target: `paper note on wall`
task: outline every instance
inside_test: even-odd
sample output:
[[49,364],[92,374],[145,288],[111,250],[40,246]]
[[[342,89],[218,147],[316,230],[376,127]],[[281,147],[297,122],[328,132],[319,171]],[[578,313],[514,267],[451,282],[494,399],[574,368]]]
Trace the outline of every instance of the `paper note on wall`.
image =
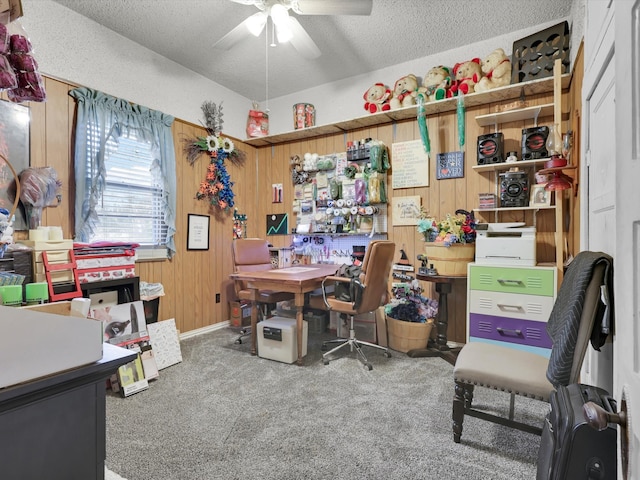
[[429,186],[429,158],[425,152],[421,139],[397,143],[392,143],[392,189],[411,188],[418,187]]

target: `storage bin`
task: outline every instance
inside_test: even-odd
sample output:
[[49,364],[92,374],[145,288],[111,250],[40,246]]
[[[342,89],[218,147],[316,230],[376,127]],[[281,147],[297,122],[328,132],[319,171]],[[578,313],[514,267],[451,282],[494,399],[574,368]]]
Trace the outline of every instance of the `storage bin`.
[[159,297],[148,301],[143,301],[143,309],[144,311],[146,324],[154,323],[158,321],[159,301]]
[[427,347],[428,340],[430,336],[434,321],[433,319],[428,319],[426,323],[411,322],[400,320],[387,316],[386,319],[388,343],[389,348],[404,353],[414,349],[423,349]]
[[37,304],[44,303],[49,300],[48,287],[48,282],[38,282],[36,283],[29,283],[25,285],[25,298],[27,305],[32,305]]
[[7,285],[3,286],[0,286],[0,296],[2,300],[2,304],[6,306],[21,306],[23,298],[23,289],[22,285]]

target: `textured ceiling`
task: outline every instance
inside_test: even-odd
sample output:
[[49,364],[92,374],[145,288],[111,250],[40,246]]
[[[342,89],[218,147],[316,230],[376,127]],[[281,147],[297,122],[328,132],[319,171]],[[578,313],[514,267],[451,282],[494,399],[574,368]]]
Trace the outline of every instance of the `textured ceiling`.
[[258,11],[255,7],[224,0],[54,0],[131,40],[250,99],[262,101],[267,97],[273,98],[474,43],[502,34],[561,19],[570,15],[571,2],[566,0],[374,0],[371,16],[297,16],[299,21],[321,50],[322,55],[314,60],[305,59],[288,44],[268,48],[264,31],[260,37],[248,36],[228,51],[215,50],[212,45],[247,17]]

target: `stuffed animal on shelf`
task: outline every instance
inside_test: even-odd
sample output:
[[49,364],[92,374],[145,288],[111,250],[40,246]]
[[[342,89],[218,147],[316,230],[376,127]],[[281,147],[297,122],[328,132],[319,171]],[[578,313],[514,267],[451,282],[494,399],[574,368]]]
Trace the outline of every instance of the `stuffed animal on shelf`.
[[475,84],[482,78],[482,70],[479,58],[473,58],[471,60],[455,64],[453,70],[455,78],[455,83],[454,90],[462,93],[466,95],[475,91]]
[[395,109],[408,106],[415,105],[417,96],[423,89],[419,85],[417,78],[414,74],[409,74],[397,80],[394,86],[393,93],[390,101],[391,109]]
[[387,86],[382,83],[376,83],[365,92],[363,96],[365,103],[364,107],[369,113],[373,113],[390,110],[390,106],[389,102],[391,95],[391,91]]
[[424,77],[423,82],[423,87],[425,91],[426,98],[431,101],[440,100],[445,98],[449,98],[455,95],[451,88],[453,81],[448,67],[440,65],[430,69]]
[[481,68],[484,75],[475,86],[475,92],[485,91],[502,86],[509,85],[511,80],[511,61],[502,48],[498,48],[489,54],[482,62]]

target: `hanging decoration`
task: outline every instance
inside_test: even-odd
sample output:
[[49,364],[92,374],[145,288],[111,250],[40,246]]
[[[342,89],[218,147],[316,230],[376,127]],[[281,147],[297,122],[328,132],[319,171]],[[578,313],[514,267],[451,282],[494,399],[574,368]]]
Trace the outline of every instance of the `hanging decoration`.
[[427,123],[425,105],[425,97],[421,92],[417,97],[417,120],[424,149],[428,157],[430,157],[430,141]]
[[238,213],[238,208],[234,209],[233,218],[234,222],[233,229],[233,238],[236,239],[247,238],[247,234],[246,230],[247,226],[247,215]]
[[226,213],[230,212],[234,206],[234,193],[232,189],[233,185],[225,164],[227,159],[235,163],[242,163],[245,158],[245,153],[235,148],[234,142],[229,138],[221,136],[223,122],[222,103],[218,106],[211,101],[202,103],[202,109],[205,120],[204,126],[208,136],[185,140],[185,151],[188,161],[192,166],[201,155],[206,154],[210,157],[210,162],[207,167],[207,172],[205,178],[200,185],[195,197],[199,200],[206,199],[214,207]]
[[456,108],[457,120],[458,134],[459,146],[462,147],[465,145],[465,115],[464,94],[460,93],[457,100],[457,110]]

